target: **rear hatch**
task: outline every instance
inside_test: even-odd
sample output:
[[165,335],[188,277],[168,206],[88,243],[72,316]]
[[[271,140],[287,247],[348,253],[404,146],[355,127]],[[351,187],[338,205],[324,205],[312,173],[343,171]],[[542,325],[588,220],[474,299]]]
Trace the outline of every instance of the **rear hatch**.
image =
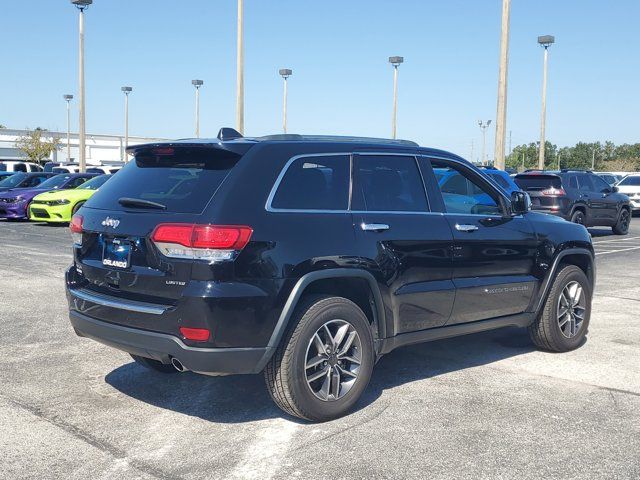
[[531,199],[533,208],[558,208],[561,204],[566,194],[562,186],[562,181],[559,175],[538,173],[532,174],[525,173],[516,175],[514,179],[516,184],[523,190],[528,193]]
[[174,305],[191,278],[193,259],[172,258],[162,255],[150,236],[159,223],[210,223],[210,219],[203,220],[202,215],[218,189],[242,155],[221,148],[193,145],[173,146],[153,146],[138,149],[133,160],[93,195],[78,214],[82,216],[82,246],[75,248],[75,261],[85,282],[84,288],[97,292],[138,301]]

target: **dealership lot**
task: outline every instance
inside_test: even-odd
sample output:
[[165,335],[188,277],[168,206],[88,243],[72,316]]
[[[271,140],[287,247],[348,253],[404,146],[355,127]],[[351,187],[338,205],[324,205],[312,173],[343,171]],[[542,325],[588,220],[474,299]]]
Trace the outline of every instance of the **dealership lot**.
[[268,397],[261,376],[205,377],[188,373],[165,376],[143,370],[123,353],[75,336],[68,323],[62,273],[71,260],[68,229],[29,223],[0,223],[0,288],[2,292],[0,352],[0,408],[2,476],[6,478],[302,478],[640,478],[640,219],[636,217],[626,237],[611,236],[610,229],[593,229],[598,275],[588,342],[581,348],[568,354],[550,354],[533,350],[524,331],[509,329],[398,349],[380,361],[367,391],[356,412],[343,419],[316,425],[297,422],[283,415]]

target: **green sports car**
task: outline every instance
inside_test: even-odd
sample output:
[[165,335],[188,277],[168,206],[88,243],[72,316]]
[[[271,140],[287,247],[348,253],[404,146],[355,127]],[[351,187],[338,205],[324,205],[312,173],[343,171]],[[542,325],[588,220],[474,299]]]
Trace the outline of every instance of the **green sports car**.
[[61,223],[70,222],[72,215],[113,175],[100,175],[88,181],[76,188],[66,190],[45,192],[34,197],[29,207],[28,218],[33,221],[44,221],[48,223]]

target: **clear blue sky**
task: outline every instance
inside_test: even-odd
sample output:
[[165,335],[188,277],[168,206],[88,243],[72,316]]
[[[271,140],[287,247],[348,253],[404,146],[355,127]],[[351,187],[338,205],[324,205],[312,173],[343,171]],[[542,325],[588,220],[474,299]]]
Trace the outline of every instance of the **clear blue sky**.
[[[322,0],[245,0],[246,134],[257,135],[280,132],[282,83],[277,68],[288,67],[295,70],[289,84],[289,131],[295,133],[346,134],[389,137],[392,96],[392,68],[387,62],[388,55],[404,55],[399,82],[398,136],[454,151],[468,158],[473,138],[477,157],[481,140],[477,119],[495,119],[501,0]],[[121,85],[133,85],[130,108],[130,134],[173,138],[193,135],[194,92],[190,82],[193,78],[205,79],[201,100],[203,136],[214,136],[220,126],[234,126],[236,0],[95,0],[86,17],[87,132],[95,133],[121,133],[123,129]],[[617,143],[640,141],[640,36],[637,23],[640,16],[639,0],[512,0],[508,111],[508,129],[513,131],[513,145],[538,139],[542,62],[542,52],[535,39],[541,34],[554,34],[557,42],[550,52],[549,97],[547,139],[560,145],[610,139]],[[67,0],[18,1],[2,1],[2,49],[0,75],[0,122],[12,128],[37,127],[65,130],[64,92],[77,95],[77,12]],[[489,151],[493,150],[494,128],[487,132]],[[77,129],[77,105],[74,100],[72,128]]]

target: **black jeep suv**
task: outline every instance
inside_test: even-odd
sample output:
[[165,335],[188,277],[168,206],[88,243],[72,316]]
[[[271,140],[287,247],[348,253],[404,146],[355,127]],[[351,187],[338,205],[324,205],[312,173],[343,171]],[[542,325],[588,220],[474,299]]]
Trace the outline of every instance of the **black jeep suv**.
[[530,171],[516,175],[515,180],[516,184],[530,195],[533,209],[543,212],[559,216],[569,221],[587,226],[610,226],[615,234],[624,235],[628,233],[631,217],[631,207],[629,197],[619,192],[617,187],[609,185],[600,176],[589,171],[575,170],[563,170],[561,171]]
[[[529,210],[528,195],[518,190],[509,198],[489,177],[458,156],[405,141],[287,135],[245,139],[231,129],[223,129],[217,140],[186,140],[129,147],[134,159],[96,193],[73,218],[74,262],[65,275],[70,318],[76,333],[130,353],[136,362],[159,372],[191,371],[208,375],[264,373],[271,397],[286,413],[318,422],[346,414],[365,390],[377,359],[397,347],[508,326],[528,327],[533,342],[543,350],[563,352],[580,346],[588,329],[595,272],[592,243],[585,227]],[[461,176],[442,192],[433,170]]]

